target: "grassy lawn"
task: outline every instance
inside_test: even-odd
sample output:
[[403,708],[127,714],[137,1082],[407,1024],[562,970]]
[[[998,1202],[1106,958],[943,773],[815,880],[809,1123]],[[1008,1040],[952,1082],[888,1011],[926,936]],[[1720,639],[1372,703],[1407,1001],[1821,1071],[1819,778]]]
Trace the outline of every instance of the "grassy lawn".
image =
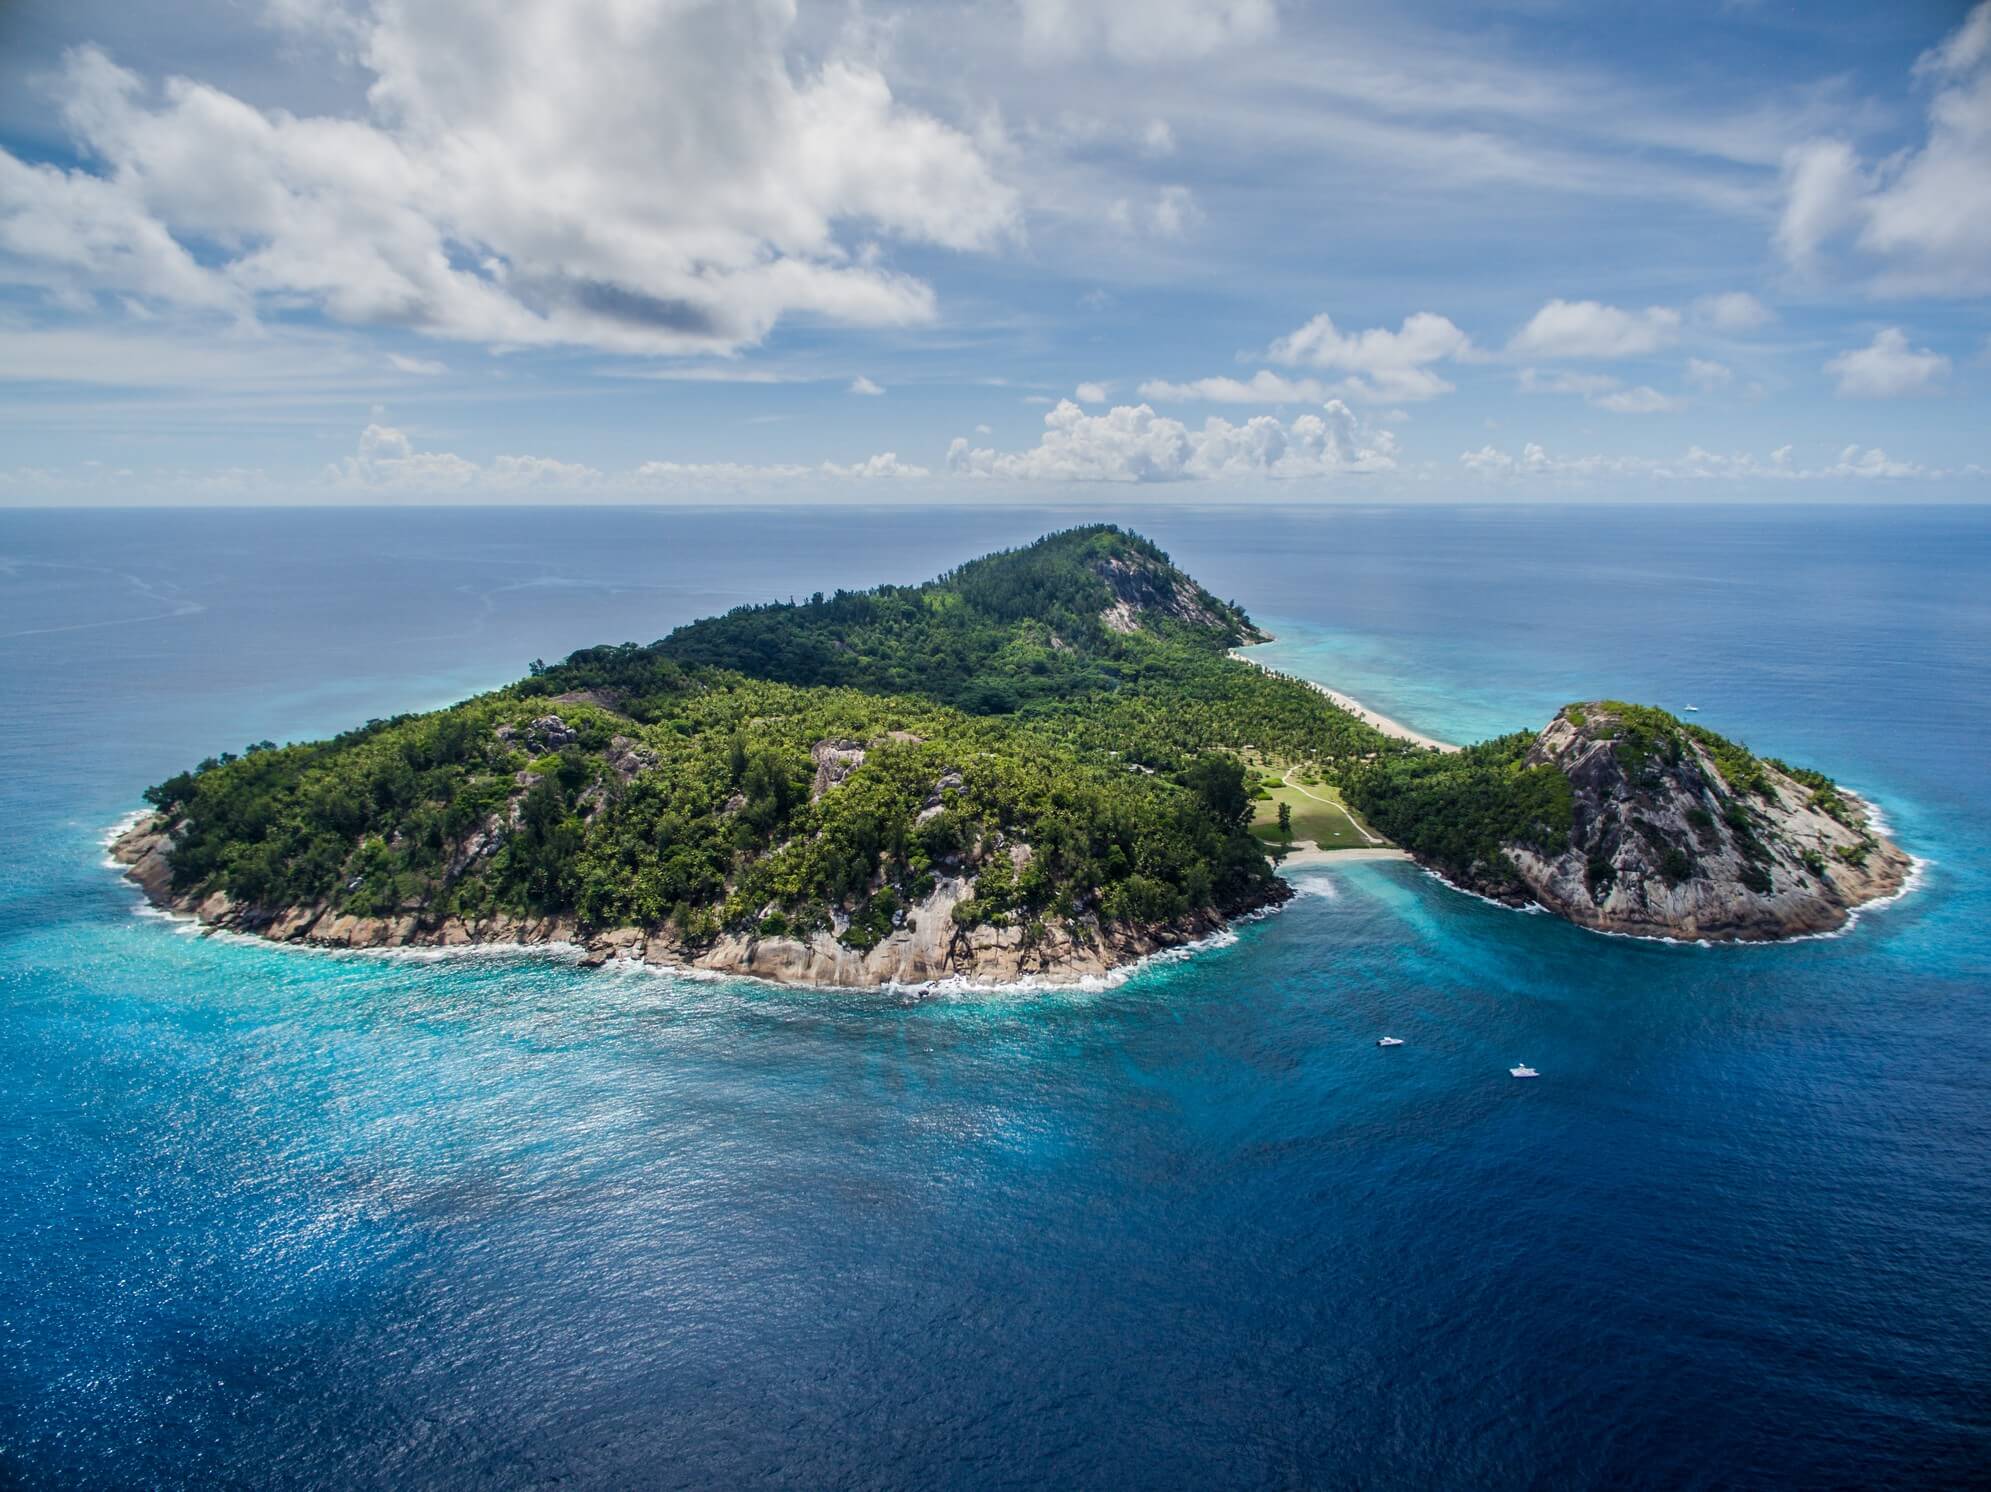
[[[1368,847],[1383,840],[1372,840],[1363,833],[1333,786],[1302,785],[1297,780],[1290,787],[1269,779],[1264,786],[1269,796],[1255,800],[1251,830],[1268,844],[1279,844],[1278,806],[1282,801],[1291,805],[1293,841],[1312,840],[1324,849]],[[1276,770],[1268,769],[1268,778],[1276,779]]]

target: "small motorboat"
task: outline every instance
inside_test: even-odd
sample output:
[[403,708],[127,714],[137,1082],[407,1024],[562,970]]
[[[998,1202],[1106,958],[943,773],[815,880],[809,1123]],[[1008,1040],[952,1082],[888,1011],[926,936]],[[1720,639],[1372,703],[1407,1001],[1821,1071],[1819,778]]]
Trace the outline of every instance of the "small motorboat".
[[1402,1039],[1391,1036],[1385,1036],[1378,1039],[1376,1044],[1380,1047],[1396,1047],[1405,1044]]
[[1524,1064],[1510,1068],[1510,1075],[1515,1079],[1534,1078],[1540,1076],[1537,1070]]
[[1683,706],[1684,711],[1692,713],[1699,713],[1699,707],[1694,705],[1690,704]]

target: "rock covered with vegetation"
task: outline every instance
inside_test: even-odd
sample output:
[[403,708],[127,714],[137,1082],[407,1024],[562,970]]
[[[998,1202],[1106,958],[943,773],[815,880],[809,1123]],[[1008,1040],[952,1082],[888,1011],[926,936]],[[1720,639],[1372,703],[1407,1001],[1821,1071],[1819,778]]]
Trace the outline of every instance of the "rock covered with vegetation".
[[1610,702],[1569,707],[1548,728],[1442,753],[1385,735],[1309,686],[1229,658],[1232,646],[1266,639],[1240,608],[1205,591],[1142,538],[1100,525],[978,560],[933,581],[745,608],[684,626],[657,643],[588,648],[515,684],[441,711],[370,722],[331,740],[224,754],[147,791],[154,809],[113,847],[150,899],[216,927],[339,947],[576,942],[592,964],[623,957],[815,984],[1082,978],[1205,934],[1288,895],[1249,828],[1262,765],[1281,762],[1328,786],[1417,859],[1461,885],[1507,902],[1535,902],[1591,928],[1692,938],[1769,939],[1841,925],[1852,907],[1902,886],[1910,860],[1874,832],[1864,806],[1823,778],[1764,758],[1660,711]]
[[969,564],[933,582],[742,609],[684,627],[659,643],[587,649],[510,687],[434,713],[374,722],[334,739],[216,758],[149,791],[157,810],[116,848],[153,899],[220,927],[339,947],[574,941],[594,960],[625,956],[817,983],[1082,977],[1210,931],[1287,893],[1245,827],[1251,808],[1239,751],[1248,744],[1336,764],[1395,746],[1310,692],[1229,662],[1227,648],[1263,637],[1240,609],[1202,590],[1147,541],[1105,526],[1074,531]]
[[1568,706],[1538,736],[1514,735],[1450,756],[1367,767],[1351,792],[1380,826],[1460,885],[1503,901],[1536,903],[1590,928],[1639,935],[1722,941],[1767,940],[1840,928],[1856,906],[1900,891],[1912,867],[1912,859],[1876,831],[1869,808],[1820,774],[1755,755],[1739,744],[1651,707],[1604,701]]

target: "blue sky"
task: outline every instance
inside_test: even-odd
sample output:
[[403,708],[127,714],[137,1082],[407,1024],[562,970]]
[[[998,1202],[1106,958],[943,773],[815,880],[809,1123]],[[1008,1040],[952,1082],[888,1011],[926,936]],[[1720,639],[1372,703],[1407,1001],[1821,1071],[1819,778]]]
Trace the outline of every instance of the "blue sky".
[[815,4],[767,0],[0,0],[0,503],[537,501],[1540,500],[1554,498],[1972,501],[1991,497],[1991,4],[1686,0],[1664,5],[1246,0],[996,0]]

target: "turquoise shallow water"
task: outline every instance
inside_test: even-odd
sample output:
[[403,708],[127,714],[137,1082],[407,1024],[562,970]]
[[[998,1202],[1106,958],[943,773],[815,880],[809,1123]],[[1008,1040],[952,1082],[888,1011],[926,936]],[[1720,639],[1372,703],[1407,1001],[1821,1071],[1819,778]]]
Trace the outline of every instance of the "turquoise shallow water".
[[1453,739],[1536,723],[1565,699],[1602,692],[1700,707],[1706,722],[1872,792],[1929,868],[1922,888],[1841,938],[1770,949],[1694,949],[1608,939],[1468,900],[1401,864],[1357,864],[1302,876],[1300,898],[1223,946],[1099,991],[959,997],[906,1009],[887,997],[581,971],[548,959],[336,957],[188,937],[134,911],[97,843],[141,786],[212,750],[444,701],[585,642],[647,636],[736,600],[917,575],[1088,514],[0,514],[0,786],[11,849],[0,884],[0,1478],[40,1485],[1160,1485],[1673,1486],[1972,1485],[1991,1462],[1991,932],[1991,790],[1985,786],[1991,518],[1967,512],[1237,511],[1166,510],[1137,520],[1203,579],[1271,621],[1269,659]]

